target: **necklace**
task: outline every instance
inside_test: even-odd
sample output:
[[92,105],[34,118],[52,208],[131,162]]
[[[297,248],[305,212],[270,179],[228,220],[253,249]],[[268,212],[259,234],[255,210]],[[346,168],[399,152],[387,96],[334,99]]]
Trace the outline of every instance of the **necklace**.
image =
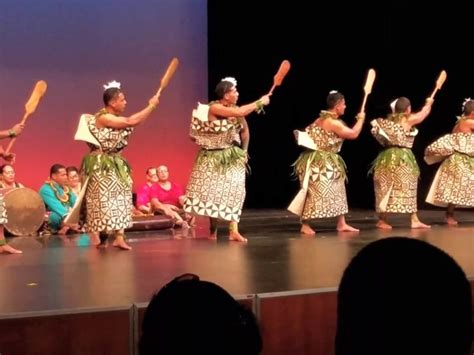
[[47,182],[50,186],[54,192],[57,199],[63,203],[67,203],[68,202],[70,197],[69,194],[69,187],[65,186],[63,188],[63,194],[65,195],[61,195],[55,186],[55,182],[49,180]]
[[336,113],[325,110],[322,110],[320,114],[320,116],[323,120],[324,119],[330,118],[338,120],[339,118],[337,114]]

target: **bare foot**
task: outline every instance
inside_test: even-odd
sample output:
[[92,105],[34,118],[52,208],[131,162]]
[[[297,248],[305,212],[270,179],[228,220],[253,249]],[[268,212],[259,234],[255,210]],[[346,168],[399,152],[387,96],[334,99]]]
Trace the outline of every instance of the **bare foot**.
[[414,229],[428,229],[432,227],[430,226],[425,224],[420,221],[416,221],[411,223],[411,228]]
[[187,222],[183,220],[176,222],[176,225],[184,229],[190,228],[189,227],[189,226]]
[[99,249],[106,249],[108,246],[108,240],[100,240],[98,244],[96,244],[96,247]]
[[73,226],[75,227],[70,227],[70,230],[77,234],[79,234],[83,233],[83,230],[78,226]]
[[314,235],[317,233],[307,224],[302,224],[300,231],[301,234],[308,235]]
[[64,226],[59,230],[58,230],[57,234],[62,235],[66,235],[68,231],[70,228],[71,227],[64,225],[66,226]]
[[458,225],[458,221],[452,216],[447,216],[446,219],[446,223],[450,226],[456,226]]
[[207,239],[212,240],[217,240],[217,231],[213,232],[211,232]]
[[[106,249],[108,246],[108,235],[101,235],[101,233],[98,233],[99,243],[95,246],[99,249]],[[94,234],[96,234],[95,232]]]
[[181,240],[183,239],[183,235],[180,233],[178,234],[173,235],[173,239],[177,240]]
[[131,250],[132,248],[127,244],[122,236],[117,236],[114,241],[113,244],[113,246],[119,248],[123,250]]
[[376,225],[377,228],[381,229],[388,230],[392,229],[392,226],[385,221],[381,220],[379,220]]
[[229,241],[236,241],[243,242],[247,242],[248,240],[242,236],[239,232],[235,231],[233,231],[229,233]]
[[0,246],[0,253],[15,254],[19,254],[23,253],[22,251],[14,248],[7,244]]
[[359,232],[359,229],[357,229],[351,226],[346,223],[342,224],[337,226],[337,231],[342,232]]
[[89,233],[90,244],[93,245],[98,246],[101,242],[98,234],[93,232]]

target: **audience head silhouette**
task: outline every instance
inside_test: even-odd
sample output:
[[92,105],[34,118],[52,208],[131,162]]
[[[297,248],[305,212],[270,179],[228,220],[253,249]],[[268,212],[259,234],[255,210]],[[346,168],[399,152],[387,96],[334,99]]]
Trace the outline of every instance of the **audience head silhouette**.
[[376,241],[363,248],[353,259],[344,272],[338,292],[338,319],[336,341],[336,355],[428,354],[469,355],[472,339],[472,304],[470,285],[462,269],[448,254],[434,246],[419,240],[399,237],[393,237]]
[[139,355],[168,355],[187,354],[226,355],[256,355],[260,353],[262,345],[259,329],[253,313],[242,306],[227,292],[219,286],[213,283],[200,280],[198,276],[191,274],[184,274],[174,279],[153,296],[146,310],[142,326],[142,333],[139,346]]

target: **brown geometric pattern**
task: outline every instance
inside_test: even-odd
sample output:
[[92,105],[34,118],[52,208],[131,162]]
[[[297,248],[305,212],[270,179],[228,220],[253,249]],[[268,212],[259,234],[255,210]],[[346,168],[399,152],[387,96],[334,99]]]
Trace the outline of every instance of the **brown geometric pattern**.
[[[345,173],[341,168],[341,166],[336,164],[337,159],[326,159],[327,154],[318,154],[319,159],[314,159],[310,165],[310,176],[307,195],[301,219],[305,220],[317,218],[326,218],[343,215],[347,213],[348,209],[345,185]],[[318,151],[333,153],[335,157],[342,147],[343,139],[333,132],[329,132],[321,128],[315,122],[306,128],[306,131],[318,148]],[[303,182],[305,171],[305,167],[297,171],[301,187]]]
[[[118,177],[116,169],[109,169],[103,172],[97,165],[91,174],[86,191],[85,199],[86,201],[86,226],[88,231],[112,231],[127,228],[132,224],[131,216],[132,210],[132,190],[131,192],[132,181],[129,175],[127,183]],[[100,129],[95,126],[95,117],[88,122],[88,126],[91,132],[99,142],[101,146],[102,154],[118,153],[127,146],[129,137],[133,130],[132,128],[121,129],[101,128]]]
[[463,156],[458,153],[456,153],[445,160],[441,165],[439,169],[439,179],[435,181],[436,185],[434,186],[435,192],[434,199],[435,204],[441,206],[445,206],[448,204],[453,204],[459,207],[474,207],[474,157]]
[[[414,172],[413,167],[401,162],[396,164],[392,163],[389,167],[376,167],[374,171],[374,185],[376,201],[376,211],[380,213],[382,212],[393,213],[412,213],[417,211],[417,192],[418,174]],[[380,144],[385,147],[394,147],[413,148],[414,139],[418,132],[416,128],[407,131],[402,125],[389,119],[378,118],[372,122],[373,127],[371,132]],[[383,205],[387,202],[386,207]]]
[[425,160],[429,163],[438,162],[444,160],[435,176],[426,201],[435,205],[444,207],[451,203],[459,207],[474,207],[474,133],[451,133],[440,138],[428,146],[425,150]]
[[335,133],[326,131],[320,127],[314,122],[305,129],[305,130],[314,142],[318,148],[318,150],[336,153],[340,151],[344,140]]
[[427,147],[425,150],[425,156],[432,157],[447,157],[451,156],[455,152],[461,153],[474,158],[474,133],[452,133],[444,136],[438,139]]
[[[236,159],[232,165],[224,167],[217,166],[218,162],[205,154],[198,154],[199,158],[194,165],[187,187],[184,208],[186,212],[235,222],[239,222],[245,195],[245,176],[246,172],[244,159]],[[240,132],[243,127],[242,121],[244,117],[233,117],[211,121],[201,121],[193,117],[191,123],[190,137],[203,149],[215,151],[219,150],[223,151],[241,143]]]
[[124,183],[116,174],[113,169],[105,173],[94,173],[89,180],[86,192],[86,218],[88,231],[114,231],[130,227],[132,223],[132,202],[131,179],[129,184]]
[[0,196],[0,225],[2,225],[8,222],[7,217],[7,212],[5,206],[4,201],[2,196]]
[[[412,167],[404,163],[401,163],[397,165],[393,164],[386,168],[381,167],[374,170],[374,183],[376,202],[376,211],[379,213],[383,212],[392,213],[412,213],[417,211],[417,193],[418,175],[414,173]],[[388,202],[386,208],[382,208],[382,201],[387,199],[388,195]]]
[[215,161],[211,159],[207,159],[204,154],[204,158],[199,160],[193,168],[186,190],[186,200],[184,206],[184,210],[189,213],[231,221],[239,222],[243,204],[245,197],[245,176],[246,172],[244,159],[237,160],[233,165],[225,169],[219,169],[215,167]]
[[230,147],[235,144],[240,145],[241,141],[239,132],[243,127],[241,120],[245,118],[236,118],[220,119],[212,121],[201,121],[193,117],[191,123],[190,135],[198,145],[205,149],[222,149]]
[[[348,209],[345,186],[345,179],[341,170],[330,161],[325,161],[323,159],[311,163],[310,169],[311,173],[308,188],[308,192],[301,219],[305,220],[317,218],[328,218],[342,215],[347,213]],[[298,173],[301,185],[305,174]]]
[[371,129],[371,133],[376,139],[383,147],[392,147],[394,146],[399,147],[412,148],[414,141],[415,137],[418,133],[417,129],[413,127],[410,131],[407,131],[402,125],[389,119],[379,118],[372,121],[373,128]]
[[134,128],[115,129],[111,128],[97,128],[95,124],[96,120],[95,116],[88,121],[88,127],[92,135],[97,139],[101,146],[101,150],[106,153],[115,153],[120,151],[124,149],[128,144],[128,139]]

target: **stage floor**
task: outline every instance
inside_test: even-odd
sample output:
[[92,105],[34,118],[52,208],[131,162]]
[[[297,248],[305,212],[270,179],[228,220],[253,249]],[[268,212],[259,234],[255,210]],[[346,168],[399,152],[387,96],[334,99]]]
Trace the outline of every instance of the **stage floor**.
[[457,216],[461,224],[457,227],[449,227],[443,224],[443,211],[421,211],[420,218],[426,223],[432,223],[432,230],[412,230],[408,228],[409,217],[401,215],[393,218],[395,228],[389,232],[378,230],[374,227],[375,215],[372,211],[356,211],[349,214],[346,220],[354,226],[361,229],[361,233],[338,233],[335,229],[335,218],[313,223],[319,233],[314,237],[300,236],[297,218],[284,210],[248,210],[243,213],[240,230],[250,240],[247,244],[227,241],[225,227],[223,227],[218,241],[207,240],[206,219],[199,220],[198,228],[186,234],[179,230],[128,233],[128,237],[133,250],[128,252],[111,247],[104,251],[89,245],[89,238],[85,235],[73,235],[61,238],[57,236],[39,238],[27,237],[11,238],[12,245],[25,251],[23,255],[0,255],[0,317],[9,317],[16,313],[46,311],[62,312],[86,308],[119,307],[148,301],[154,292],[175,276],[186,272],[195,273],[203,279],[218,283],[235,296],[249,294],[337,287],[345,267],[358,250],[374,240],[392,236],[407,236],[424,240],[437,246],[449,253],[462,267],[470,279],[474,280],[474,213],[470,211],[458,211]]

